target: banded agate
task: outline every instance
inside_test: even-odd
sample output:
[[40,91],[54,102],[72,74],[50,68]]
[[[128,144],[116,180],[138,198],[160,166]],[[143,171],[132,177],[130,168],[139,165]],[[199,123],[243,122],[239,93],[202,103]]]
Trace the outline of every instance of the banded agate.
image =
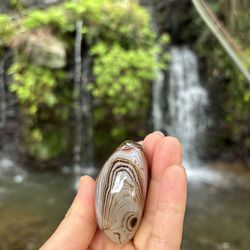
[[124,141],[109,158],[103,166],[99,174],[96,182],[95,197],[95,205],[97,221],[99,228],[113,241],[118,243],[125,244],[133,238],[139,226],[143,211],[147,192],[148,172],[148,166],[147,159],[142,146],[136,142],[130,141]]

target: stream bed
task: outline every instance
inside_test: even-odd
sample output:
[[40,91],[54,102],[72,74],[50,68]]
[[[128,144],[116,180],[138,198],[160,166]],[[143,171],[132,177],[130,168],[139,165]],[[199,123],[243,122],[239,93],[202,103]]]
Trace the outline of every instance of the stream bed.
[[218,169],[219,165],[217,164],[216,169],[202,171],[204,175],[205,173],[211,174],[210,178],[200,178],[197,180],[190,178],[191,179],[188,184],[188,199],[184,227],[182,246],[181,250],[222,250],[226,249],[231,250],[245,250],[249,249],[250,243],[250,179],[250,172],[242,170],[235,172],[231,170],[234,166],[237,170],[237,166],[221,163],[224,169]]
[[72,174],[67,174],[48,172],[35,172],[22,169],[12,165],[11,161],[4,159],[0,168],[0,250],[25,250],[38,249],[46,240],[56,228],[61,220],[62,220],[74,197],[76,192],[74,185],[75,179]]
[[[187,210],[185,219],[183,240],[181,250],[200,250],[213,249],[248,250],[250,245],[250,173],[242,169],[238,171],[234,171],[237,167],[222,163],[212,167],[203,169],[191,170],[187,169],[188,179],[188,197]],[[7,159],[0,159],[0,250],[29,250],[38,249],[46,240],[56,228],[63,218],[75,196],[76,192],[75,186],[76,178],[66,167],[62,173],[54,172],[36,172],[20,168]]]

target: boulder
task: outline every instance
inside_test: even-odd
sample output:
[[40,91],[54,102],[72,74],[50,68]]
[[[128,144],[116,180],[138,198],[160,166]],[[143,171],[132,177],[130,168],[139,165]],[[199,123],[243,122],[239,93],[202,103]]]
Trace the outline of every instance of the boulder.
[[24,50],[25,54],[29,56],[32,63],[38,66],[42,66],[53,69],[63,68],[66,64],[66,51],[62,43],[56,36],[52,34],[51,30],[47,28],[41,28],[35,30],[31,32],[22,34],[16,37],[14,43],[13,41],[12,47],[22,49]]

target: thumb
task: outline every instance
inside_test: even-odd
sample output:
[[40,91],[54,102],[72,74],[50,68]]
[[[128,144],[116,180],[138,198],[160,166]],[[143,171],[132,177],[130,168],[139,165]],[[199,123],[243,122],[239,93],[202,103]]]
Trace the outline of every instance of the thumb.
[[71,249],[75,250],[82,249],[86,249],[89,245],[93,237],[96,230],[97,226],[95,215],[94,202],[94,193],[95,183],[93,179],[89,176],[85,176],[81,178],[77,194],[71,206],[64,219],[51,237],[39,250],[54,249],[59,249],[64,250]]

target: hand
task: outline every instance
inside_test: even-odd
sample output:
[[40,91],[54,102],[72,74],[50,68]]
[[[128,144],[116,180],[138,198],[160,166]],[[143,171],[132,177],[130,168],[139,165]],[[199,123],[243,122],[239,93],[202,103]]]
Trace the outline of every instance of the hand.
[[132,241],[124,245],[117,244],[108,239],[106,235],[100,231],[97,225],[95,214],[94,201],[94,196],[95,182],[92,178],[85,176],[81,178],[77,194],[68,212],[56,231],[40,250],[58,249],[63,250],[106,249],[110,250],[129,249],[136,249],[140,250],[151,249],[178,250],[180,247],[182,236],[183,223],[186,204],[187,182],[185,170],[181,165],[182,152],[181,151],[181,146],[178,140],[172,137],[164,137],[159,131],[148,135],[142,143],[147,155],[149,166],[149,188],[144,213],[139,227]]

